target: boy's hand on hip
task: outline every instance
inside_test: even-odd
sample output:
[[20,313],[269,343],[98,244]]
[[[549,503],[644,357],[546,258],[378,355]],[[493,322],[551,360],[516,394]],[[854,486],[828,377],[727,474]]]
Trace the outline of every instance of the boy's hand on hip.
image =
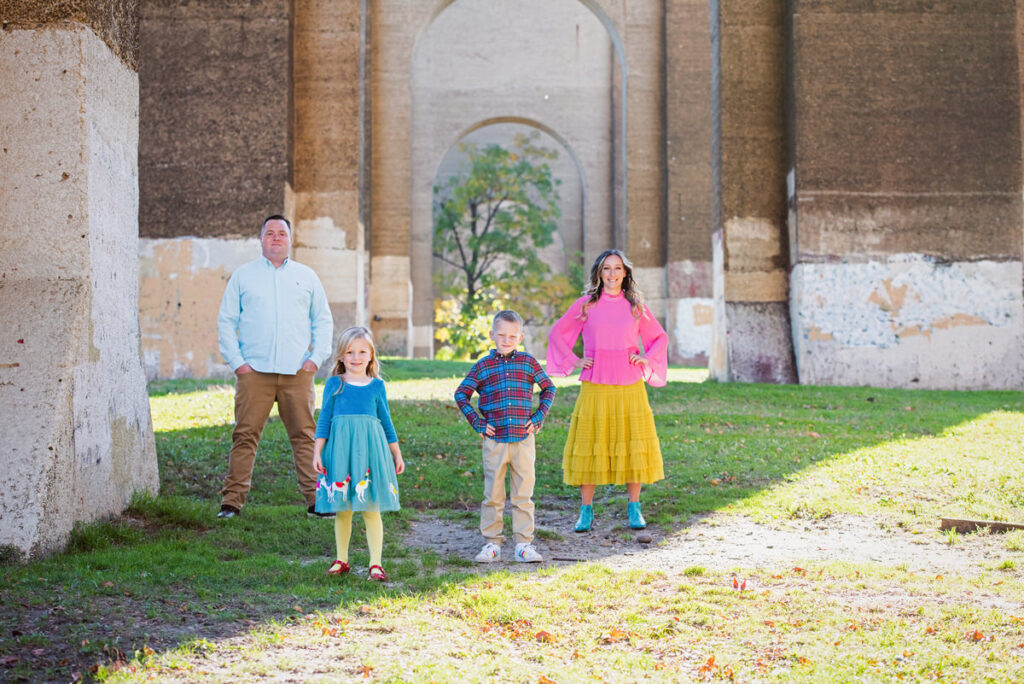
[[532,420],[528,420],[526,426],[526,431],[528,435],[533,435],[536,431],[536,427]]
[[492,437],[495,433],[495,429],[492,425],[488,424],[487,424],[485,428],[485,432],[484,434],[489,437]]

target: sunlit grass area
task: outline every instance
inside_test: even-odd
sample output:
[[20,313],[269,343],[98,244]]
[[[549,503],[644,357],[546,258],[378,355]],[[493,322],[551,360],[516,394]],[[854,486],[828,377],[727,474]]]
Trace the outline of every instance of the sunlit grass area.
[[[480,486],[479,441],[456,408],[452,394],[470,363],[386,360],[388,393],[408,470],[401,480],[403,511],[386,517],[385,561],[391,581],[384,587],[354,576],[331,582],[322,573],[333,553],[332,524],[306,518],[283,425],[272,416],[258,452],[251,496],[240,518],[221,525],[214,520],[231,440],[234,385],[215,381],[160,381],[149,388],[161,477],[161,495],[137,498],[125,517],[76,529],[68,552],[40,561],[1,567],[0,673],[11,679],[138,678],[235,681],[283,672],[305,672],[304,658],[324,657],[320,677],[332,680],[367,677],[391,681],[492,680],[544,681],[734,678],[744,681],[1011,680],[1024,668],[1024,612],[1020,569],[1024,566],[1024,532],[1001,537],[1004,554],[964,574],[922,577],[885,565],[819,564],[743,571],[744,588],[733,587],[733,574],[682,566],[671,576],[657,572],[619,572],[603,564],[543,568],[531,573],[473,575],[468,560],[419,551],[401,540],[416,516],[457,511],[473,527]],[[719,511],[773,524],[854,514],[956,545],[966,538],[937,531],[939,515],[1020,521],[1024,515],[1024,396],[1014,392],[942,392],[707,383],[704,369],[671,369],[669,386],[648,389],[662,445],[667,478],[644,489],[646,519],[667,534],[683,529],[694,514]],[[577,491],[561,483],[561,452],[579,382],[559,377],[555,405],[538,438],[537,505],[575,501]],[[595,503],[599,513],[624,501],[623,487],[601,487]],[[368,563],[358,515],[351,558],[356,566]]]

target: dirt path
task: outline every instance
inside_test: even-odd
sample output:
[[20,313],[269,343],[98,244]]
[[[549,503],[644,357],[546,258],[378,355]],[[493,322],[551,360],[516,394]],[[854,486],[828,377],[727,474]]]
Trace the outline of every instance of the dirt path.
[[[696,565],[712,570],[773,568],[788,563],[819,561],[873,562],[904,567],[911,572],[971,574],[982,571],[984,563],[1015,555],[1006,551],[1000,535],[968,535],[952,546],[938,534],[912,534],[898,528],[886,528],[868,517],[853,515],[837,515],[821,521],[782,522],[770,525],[760,524],[744,517],[716,514],[694,516],[675,532],[667,533],[654,525],[645,531],[650,543],[641,543],[645,535],[625,528],[624,521],[598,517],[591,533],[573,533],[575,510],[553,510],[538,505],[536,527],[556,534],[539,536],[534,544],[545,559],[544,565],[598,560],[614,568],[639,568],[679,572]],[[443,556],[450,554],[472,559],[484,543],[475,525],[450,522],[422,514],[405,539],[409,546],[435,550]],[[514,544],[506,539],[501,566],[511,570],[529,570],[537,567],[511,562]],[[482,565],[480,570],[494,570],[494,566]]]

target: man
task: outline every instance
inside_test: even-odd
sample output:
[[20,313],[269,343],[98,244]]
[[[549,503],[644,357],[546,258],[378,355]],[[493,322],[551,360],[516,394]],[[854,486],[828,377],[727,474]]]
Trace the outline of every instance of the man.
[[225,360],[236,374],[235,425],[227,475],[222,490],[222,503],[217,518],[231,518],[239,515],[251,486],[251,478],[258,442],[275,400],[290,440],[300,489],[306,501],[308,515],[314,515],[316,477],[312,465],[315,424],[313,417],[315,397],[313,382],[315,372],[331,353],[333,322],[323,287],[313,270],[289,259],[292,237],[290,223],[281,215],[272,215],[262,223],[260,236],[263,257],[238,268],[230,278],[222,300],[218,318],[219,347]]

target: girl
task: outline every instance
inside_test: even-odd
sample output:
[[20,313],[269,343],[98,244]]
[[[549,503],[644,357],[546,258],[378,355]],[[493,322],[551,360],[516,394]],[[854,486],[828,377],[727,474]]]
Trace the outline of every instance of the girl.
[[358,326],[345,329],[339,338],[333,375],[327,380],[315,435],[313,466],[320,475],[316,491],[316,512],[321,513],[336,512],[335,529],[337,557],[327,570],[327,575],[340,575],[349,571],[348,556],[353,511],[362,511],[370,555],[369,580],[386,581],[386,575],[381,565],[383,528],[380,512],[400,509],[396,475],[401,474],[405,467],[387,403],[384,383],[380,378],[372,335],[366,328]]
[[[566,376],[576,368],[580,369],[581,390],[574,408],[563,456],[563,482],[581,487],[581,511],[575,526],[577,533],[590,531],[593,519],[592,503],[596,484],[626,484],[628,496],[627,514],[629,527],[641,529],[647,526],[638,503],[642,485],[664,478],[662,457],[644,381],[653,386],[666,385],[668,336],[645,305],[633,279],[632,265],[622,252],[612,249],[602,253],[592,265],[589,287],[552,328],[546,357],[548,374]],[[585,357],[577,358],[571,349],[582,333]]]

